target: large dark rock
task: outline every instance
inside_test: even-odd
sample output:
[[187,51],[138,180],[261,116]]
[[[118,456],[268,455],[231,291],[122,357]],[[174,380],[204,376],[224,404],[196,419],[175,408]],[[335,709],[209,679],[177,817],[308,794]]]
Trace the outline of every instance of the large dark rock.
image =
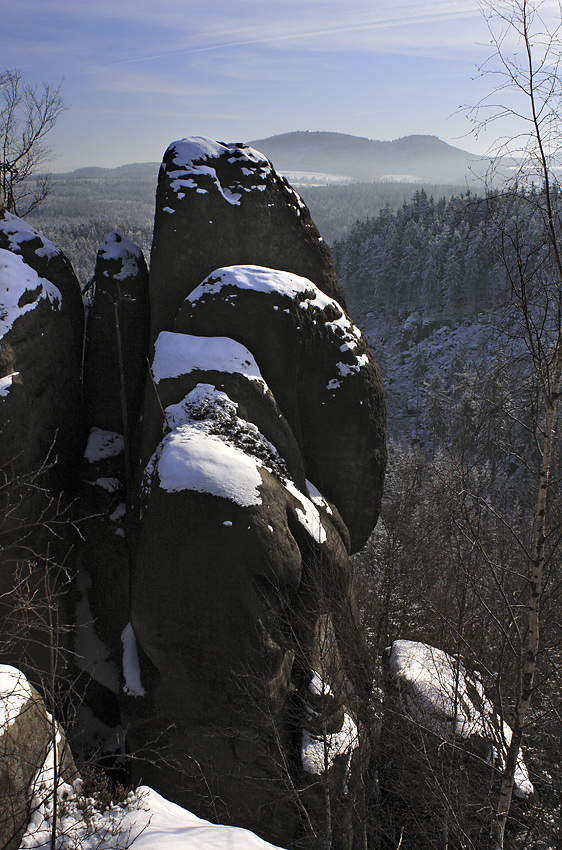
[[[254,266],[217,269],[181,305],[172,331],[162,331],[156,340],[144,410],[140,483],[128,646],[135,645],[135,663],[126,665],[128,695],[122,703],[139,778],[203,815],[246,826],[274,843],[289,844],[298,830],[303,789],[309,812],[321,832],[325,809],[320,803],[327,781],[342,823],[341,847],[353,844],[352,810],[360,811],[366,739],[356,708],[368,694],[372,679],[354,620],[349,549],[360,544],[376,522],[384,467],[384,405],[380,377],[363,337],[341,308],[310,281],[290,273]],[[304,748],[303,732],[312,715],[307,696],[314,669],[327,676],[334,687],[338,722],[330,721],[330,746],[338,750],[326,773],[311,756],[311,731]],[[155,741],[166,758],[153,759],[150,743]],[[357,723],[342,704],[353,704]],[[353,781],[348,776],[354,751],[354,771]]]
[[378,517],[386,457],[384,439],[384,398],[380,374],[365,338],[337,302],[325,295],[314,283],[298,276],[253,266],[217,269],[198,287],[189,294],[181,306],[173,330],[203,336],[228,336],[252,351],[266,382],[288,422],[302,454],[307,477],[339,510],[350,534],[352,552],[364,545]]
[[180,305],[188,293],[217,267],[250,263],[293,272],[313,280],[320,290],[344,304],[343,291],[334,271],[329,249],[320,236],[303,201],[262,154],[241,143],[228,144],[195,137],[173,142],[165,153],[159,175],[150,279],[153,341],[161,330],[170,330]]
[[[120,635],[128,621],[129,575],[129,548],[127,514],[128,489],[132,473],[135,435],[142,406],[146,376],[149,335],[148,274],[142,250],[129,240],[112,231],[106,236],[98,251],[94,277],[95,292],[88,319],[85,349],[84,390],[86,413],[90,431],[83,461],[81,501],[86,518],[82,525],[78,586],[82,595],[78,605],[75,644],[76,663],[89,675],[84,701],[99,721],[111,728],[117,724],[119,711],[117,697],[121,656]],[[82,749],[90,749],[90,744],[86,740],[79,742]],[[96,646],[95,654],[88,647]]]
[[75,340],[75,346],[81,361],[84,324],[84,313],[79,283],[69,260],[57,245],[42,235],[26,221],[4,211],[0,211],[0,247],[22,256],[24,260],[39,276],[47,279],[57,287],[62,295],[61,312],[67,319]]

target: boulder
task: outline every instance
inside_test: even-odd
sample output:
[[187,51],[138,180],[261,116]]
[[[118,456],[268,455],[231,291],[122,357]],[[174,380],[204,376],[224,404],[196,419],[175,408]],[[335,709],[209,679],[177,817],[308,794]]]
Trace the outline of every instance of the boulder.
[[152,341],[163,330],[171,330],[178,308],[188,294],[217,267],[252,263],[291,272],[312,279],[320,290],[344,305],[343,291],[334,270],[329,249],[319,234],[302,199],[276,171],[265,156],[242,143],[227,144],[200,137],[192,137],[173,142],[165,152],[158,179],[154,236],[151,258],[150,291],[152,315]]
[[[478,673],[467,670],[459,659],[435,647],[415,641],[397,640],[386,651],[387,686],[381,739],[380,778],[384,804],[381,809],[388,834],[402,841],[403,848],[418,848],[422,840],[439,840],[446,819],[450,822],[451,840],[469,837],[476,847],[486,843],[498,795],[494,780],[496,770],[502,770],[505,763],[506,749],[511,739],[511,728],[498,714],[485,692]],[[514,782],[514,802],[532,799],[534,791],[521,750],[517,759]],[[454,796],[447,797],[447,791],[454,785]]]
[[216,270],[188,295],[180,307],[174,326],[175,331],[202,336],[227,336],[244,345],[254,356],[266,382],[290,426],[302,454],[307,478],[338,508],[351,537],[351,550],[356,551],[364,545],[378,517],[386,457],[384,438],[385,408],[381,377],[365,338],[336,301],[326,295],[311,281],[293,274],[254,266],[236,266]]
[[69,260],[57,245],[42,235],[26,221],[4,210],[0,214],[0,248],[10,251],[21,256],[28,265],[41,277],[46,279],[56,286],[62,295],[61,312],[66,317],[74,339],[74,347],[81,363],[84,325],[84,312],[79,283]]
[[[55,787],[76,778],[76,769],[68,747],[60,730],[53,723],[40,696],[18,669],[5,665],[0,666],[0,845],[7,850],[17,850],[34,808],[53,792]],[[57,759],[51,758],[56,745]]]

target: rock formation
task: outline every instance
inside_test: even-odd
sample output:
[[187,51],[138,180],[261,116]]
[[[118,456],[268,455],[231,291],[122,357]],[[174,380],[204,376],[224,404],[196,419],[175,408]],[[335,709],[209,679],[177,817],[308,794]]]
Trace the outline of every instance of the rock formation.
[[[98,251],[94,276],[94,293],[87,321],[84,364],[84,404],[89,433],[83,460],[81,504],[86,518],[82,524],[83,543],[78,566],[78,589],[81,594],[77,608],[76,659],[78,667],[88,673],[85,701],[98,720],[112,728],[119,724],[119,710],[117,700],[121,649],[120,636],[129,619],[128,610],[130,560],[126,508],[135,448],[135,435],[142,407],[147,368],[149,333],[148,273],[141,248],[114,231],[106,235]],[[93,659],[91,650],[92,644],[98,648]]]
[[[362,712],[372,679],[355,625],[348,553],[363,545],[378,516],[384,468],[384,402],[379,372],[362,335],[347,316],[328,252],[302,203],[262,156],[244,146],[190,139],[170,145],[160,173],[150,278],[153,354],[144,407],[137,481],[133,493],[135,520],[130,625],[126,631],[126,685],[122,708],[136,756],[136,775],[181,804],[205,816],[248,827],[274,843],[289,844],[303,827],[302,792],[310,785],[307,804],[320,832],[327,828],[313,791],[331,782],[334,810],[342,827],[337,844],[353,844],[352,810],[361,811],[361,777],[368,747]],[[322,714],[311,707],[310,687],[316,676],[331,692],[333,704]],[[332,754],[328,776],[314,752],[327,746],[326,734],[318,734],[327,716]],[[154,759],[150,750],[156,747],[164,758]]]
[[66,257],[53,243],[42,237],[23,220],[5,212],[0,214],[1,281],[0,324],[0,424],[1,430],[0,467],[5,470],[11,466],[16,473],[32,473],[47,463],[51,469],[47,479],[50,484],[67,484],[81,448],[81,396],[80,381],[83,329],[83,310],[79,285]]
[[80,496],[82,542],[74,550],[75,662],[85,681],[86,708],[108,727],[124,722],[135,777],[210,820],[244,826],[277,844],[313,843],[327,834],[335,847],[350,848],[361,844],[368,787],[370,665],[357,629],[349,554],[364,544],[378,516],[385,463],[383,394],[380,374],[362,334],[349,319],[328,250],[301,200],[261,154],[245,146],[194,138],[171,144],[160,172],[149,285],[151,330],[149,335],[146,268],[140,250],[114,232],[106,237],[98,254],[85,344],[83,400],[79,377],[82,342],[79,296],[71,269],[56,248],[11,216],[3,215],[0,268],[5,295],[0,407],[9,441],[3,444],[4,461],[31,470],[54,441],[60,486],[74,493],[76,457],[83,454]]
[[[66,581],[65,564],[71,542],[69,503],[76,494],[77,471],[84,442],[82,422],[81,374],[83,311],[79,285],[67,259],[53,243],[42,237],[25,222],[5,212],[0,214],[0,401],[0,605],[1,610],[0,647],[5,658],[25,666],[25,671],[37,685],[41,674],[52,667],[48,646],[49,640],[43,605],[56,605],[61,624],[69,621],[63,585]],[[58,649],[67,648],[68,632],[63,630],[57,639]],[[57,653],[57,668],[62,656]]]

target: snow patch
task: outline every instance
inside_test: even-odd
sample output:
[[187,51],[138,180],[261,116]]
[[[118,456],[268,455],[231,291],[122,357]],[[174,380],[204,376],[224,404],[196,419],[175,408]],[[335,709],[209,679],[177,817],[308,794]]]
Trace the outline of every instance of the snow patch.
[[246,378],[260,384],[264,393],[267,392],[267,387],[254,358],[246,347],[227,337],[202,337],[164,331],[159,334],[156,341],[152,370],[154,380],[156,384],[165,379],[178,377],[196,370],[209,371],[216,371],[243,375]]
[[[64,803],[64,814],[59,819],[56,843],[58,850],[126,850],[133,845],[136,850],[223,850],[276,850],[273,846],[246,829],[210,823],[162,797],[147,786],[140,786],[135,792],[131,792],[124,804],[110,806],[104,813],[96,809],[94,799],[86,799],[82,790],[82,781],[78,779],[72,784],[60,783],[57,789],[58,800]],[[33,814],[19,850],[37,850],[51,846],[53,784],[47,763],[45,769],[39,774],[34,784],[35,788]],[[88,810],[88,816],[84,817],[84,809]]]
[[124,451],[124,436],[118,433],[93,427],[90,432],[84,456],[87,461],[94,463],[117,456]]
[[116,281],[138,276],[141,261],[142,261],[142,251],[135,243],[115,232],[112,232],[106,235],[99,248],[98,255],[105,260],[113,260],[121,262],[121,271],[113,277]]
[[12,384],[13,379],[19,375],[19,371],[10,373],[10,374],[0,379],[0,397],[4,397],[7,396]]
[[1,664],[0,669],[0,735],[4,735],[8,727],[16,720],[26,703],[34,697],[31,687],[24,674],[19,670],[11,666]]
[[46,279],[41,277],[29,266],[25,263],[22,256],[0,248],[0,339],[10,330],[16,320],[28,312],[36,308],[40,301],[45,300],[49,302],[53,310],[61,310],[62,298],[59,289]]
[[303,768],[308,774],[321,775],[330,770],[337,756],[347,756],[346,774],[348,773],[353,750],[357,748],[359,742],[357,726],[349,714],[345,713],[341,731],[319,735],[313,735],[305,729],[302,735],[301,759]]
[[293,482],[288,479],[284,482],[286,489],[301,503],[301,508],[296,508],[295,511],[301,524],[318,544],[323,544],[327,538],[326,532],[321,522],[320,514],[317,508],[311,500],[301,493]]
[[145,690],[142,684],[139,665],[136,638],[130,621],[123,631],[121,637],[123,648],[123,657],[122,661],[123,673],[125,684],[123,688],[124,692],[131,696],[145,696]]

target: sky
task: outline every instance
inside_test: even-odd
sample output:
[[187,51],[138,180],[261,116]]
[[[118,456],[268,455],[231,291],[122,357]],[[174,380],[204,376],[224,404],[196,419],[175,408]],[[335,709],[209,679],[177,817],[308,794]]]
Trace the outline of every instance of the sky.
[[[477,103],[490,89],[491,81],[477,70],[491,53],[490,35],[476,0],[253,0],[0,0],[0,67],[21,69],[23,79],[30,84],[61,82],[67,109],[48,138],[57,154],[50,167],[57,172],[89,165],[112,167],[131,162],[159,161],[170,141],[197,134],[225,141],[248,141],[297,130],[332,131],[387,141],[415,133],[434,135],[462,149],[483,154],[494,139],[489,132],[476,139],[471,134],[472,125],[460,107]],[[558,6],[556,0],[545,0],[546,7]]]

